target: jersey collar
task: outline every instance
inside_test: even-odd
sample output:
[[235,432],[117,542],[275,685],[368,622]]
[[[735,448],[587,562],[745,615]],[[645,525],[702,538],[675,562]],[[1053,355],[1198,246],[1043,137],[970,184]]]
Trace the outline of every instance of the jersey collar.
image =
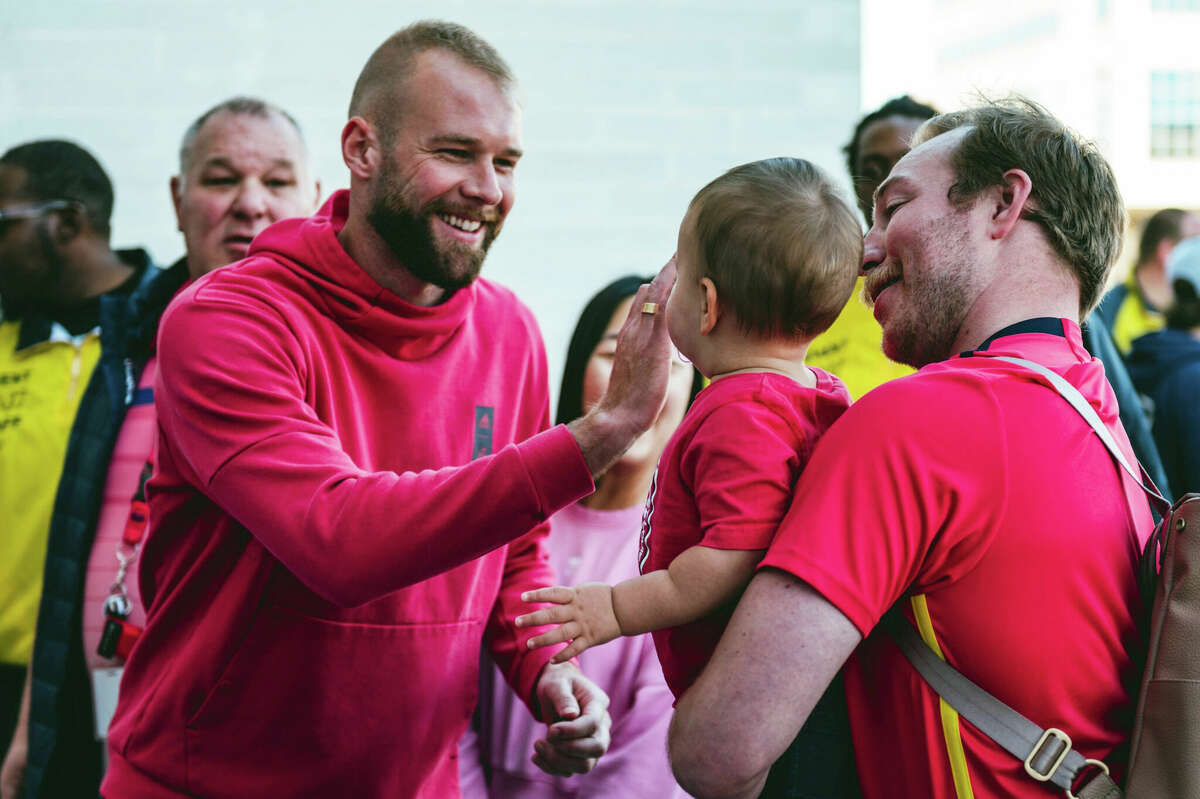
[[1063,324],[1064,320],[1056,317],[1038,317],[1021,321],[1003,328],[990,336],[976,349],[963,352],[959,357],[966,357],[979,352],[987,351],[994,342],[1001,338],[1009,336],[1030,333],[1038,333],[1066,337]]

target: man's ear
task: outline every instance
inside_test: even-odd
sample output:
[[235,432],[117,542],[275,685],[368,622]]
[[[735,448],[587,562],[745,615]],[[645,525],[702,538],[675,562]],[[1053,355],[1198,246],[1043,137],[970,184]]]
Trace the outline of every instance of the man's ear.
[[365,180],[370,178],[374,173],[379,150],[377,136],[371,124],[361,117],[355,116],[350,119],[343,128],[341,139],[342,154],[344,162],[354,177]]
[[707,335],[713,330],[721,315],[719,300],[715,286],[711,278],[703,277],[700,282],[702,295],[701,300],[700,331],[702,335]]
[[1028,207],[1032,186],[1032,182],[1026,171],[1019,169],[1010,169],[1003,174],[1001,184],[995,191],[991,217],[989,221],[989,234],[992,239],[1002,239],[1011,231]]
[[181,210],[182,193],[180,176],[177,175],[170,178],[169,184],[171,196],[177,224],[177,230],[183,232]]

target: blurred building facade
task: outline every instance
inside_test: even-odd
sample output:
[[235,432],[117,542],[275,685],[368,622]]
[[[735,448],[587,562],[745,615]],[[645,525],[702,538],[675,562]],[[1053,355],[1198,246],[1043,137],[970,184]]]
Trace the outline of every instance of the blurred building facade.
[[[896,9],[879,0],[864,0],[864,105],[905,90],[946,110],[968,104],[977,92],[996,97],[1015,91],[1039,101],[1081,133],[1095,140],[1112,164],[1130,212],[1133,239],[1146,215],[1164,207],[1200,208],[1200,47],[1200,0],[1005,0],[913,0]],[[889,58],[907,62],[889,71]]]
[[0,150],[34,138],[65,136],[93,150],[116,184],[113,244],[146,246],[159,261],[169,262],[182,253],[166,182],[176,168],[179,136],[200,111],[234,94],[261,95],[287,108],[301,123],[325,194],[349,183],[338,143],[353,82],[371,51],[392,31],[423,17],[462,21],[495,43],[520,80],[526,154],[518,171],[518,201],[485,266],[485,276],[510,286],[534,310],[546,338],[552,384],[556,384],[572,327],[587,298],[616,275],[657,271],[675,249],[678,224],[693,193],[725,169],[755,159],[782,155],[803,156],[825,168],[850,191],[840,150],[852,130],[859,112],[860,0],[749,0],[734,4],[721,0],[416,0],[400,4],[376,0],[347,0],[332,14],[281,0],[179,0],[166,4],[153,0],[51,0],[45,3],[9,3],[0,17]]

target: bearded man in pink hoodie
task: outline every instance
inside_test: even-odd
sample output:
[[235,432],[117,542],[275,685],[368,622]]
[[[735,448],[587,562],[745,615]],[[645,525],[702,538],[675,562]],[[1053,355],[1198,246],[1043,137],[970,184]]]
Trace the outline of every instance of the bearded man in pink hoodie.
[[551,774],[586,772],[608,745],[605,695],[571,664],[551,665],[546,650],[529,651],[513,623],[523,590],[553,582],[544,550],[547,517],[593,490],[595,478],[657,417],[670,371],[665,322],[655,311],[671,290],[673,262],[635,299],[607,394],[591,413],[570,425],[550,428],[545,354],[534,319],[509,291],[476,276],[513,203],[514,171],[521,156],[520,117],[509,69],[493,48],[461,25],[425,21],[392,35],[369,59],[356,84],[341,144],[352,182],[311,218],[282,221],[257,236],[246,259],[198,281],[175,300],[161,322],[156,396],[160,431],[157,470],[148,485],[151,525],[141,558],[140,582],[148,623],[129,658],[110,735],[110,767],[101,791],[106,797],[265,796],[457,797],[456,747],[475,705],[479,648],[484,646],[548,731],[535,745],[535,761]]

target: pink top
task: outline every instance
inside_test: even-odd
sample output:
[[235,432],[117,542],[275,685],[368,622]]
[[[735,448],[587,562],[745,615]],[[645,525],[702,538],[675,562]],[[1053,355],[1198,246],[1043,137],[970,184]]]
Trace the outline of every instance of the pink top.
[[525,609],[519,593],[553,579],[544,549],[548,517],[593,490],[592,480],[575,439],[563,426],[550,429],[546,360],[534,317],[509,291],[481,278],[435,307],[417,307],[379,286],[351,259],[336,237],[348,215],[348,192],[337,192],[316,216],[279,222],[257,236],[247,259],[200,278],[171,302],[160,323],[155,397],[159,428],[156,471],[148,486],[150,521],[138,573],[148,621],[125,666],[109,740],[110,763],[101,792],[110,797],[260,796],[455,797],[458,744],[475,706],[480,651],[483,644],[525,700],[552,653],[529,650],[512,620]]
[[[108,471],[100,510],[86,574],[81,618],[84,656],[89,670],[117,666],[122,662],[119,658],[105,659],[96,653],[105,620],[103,608],[118,569],[116,552],[130,513],[132,498],[136,492],[143,467],[150,456],[157,432],[154,411],[153,387],[156,371],[156,360],[152,356],[144,369],[133,403],[128,410],[116,440]],[[135,560],[129,567],[125,580],[125,589],[131,605],[128,621],[138,627],[144,626],[145,615],[137,580],[137,564]]]
[[[480,699],[482,727],[478,742],[473,731],[466,736],[461,747],[460,774],[464,799],[571,799],[642,796],[667,799],[687,796],[676,784],[668,765],[666,743],[672,702],[649,635],[621,638],[584,652],[578,658],[582,671],[608,693],[613,724],[611,747],[592,772],[567,778],[549,776],[530,762],[534,741],[545,736],[546,726],[533,720],[494,666],[484,673]],[[578,503],[560,511],[552,518],[549,545],[551,561],[561,584],[573,585],[590,580],[613,584],[637,575],[636,556],[641,506],[618,510],[592,510]],[[484,783],[480,759],[489,763],[493,774],[490,791]]]
[[[977,351],[927,366],[914,375],[885,384],[861,398],[823,438],[798,484],[794,502],[760,568],[784,569],[827,597],[865,636],[894,603],[919,624],[953,666],[1037,724],[1064,730],[1084,756],[1107,761],[1119,783],[1124,762],[1112,756],[1129,735],[1138,675],[1130,654],[1139,645],[1134,615],[1139,605],[1135,563],[1153,524],[1145,498],[1074,409],[1036,374],[988,355],[1015,355],[1043,364],[1066,378],[1087,397],[1132,462],[1133,455],[1119,421],[1117,403],[1099,362],[1086,352],[1074,321],[1036,318],[1002,330]],[[847,663],[845,685],[863,795],[924,799],[973,795],[978,798],[1062,796],[1062,791],[1030,780],[1019,763],[967,723],[958,723],[886,636],[871,636]]]
[[[695,545],[734,550],[766,550],[790,502],[792,490],[818,439],[849,406],[849,394],[839,379],[815,368],[817,387],[810,388],[775,372],[735,374],[715,381],[699,393],[662,454],[647,502],[642,532],[643,548],[639,558],[644,573],[667,568],[680,553]],[[667,682],[677,698],[696,680],[714,650],[736,604],[736,599],[701,620],[652,633]]]

